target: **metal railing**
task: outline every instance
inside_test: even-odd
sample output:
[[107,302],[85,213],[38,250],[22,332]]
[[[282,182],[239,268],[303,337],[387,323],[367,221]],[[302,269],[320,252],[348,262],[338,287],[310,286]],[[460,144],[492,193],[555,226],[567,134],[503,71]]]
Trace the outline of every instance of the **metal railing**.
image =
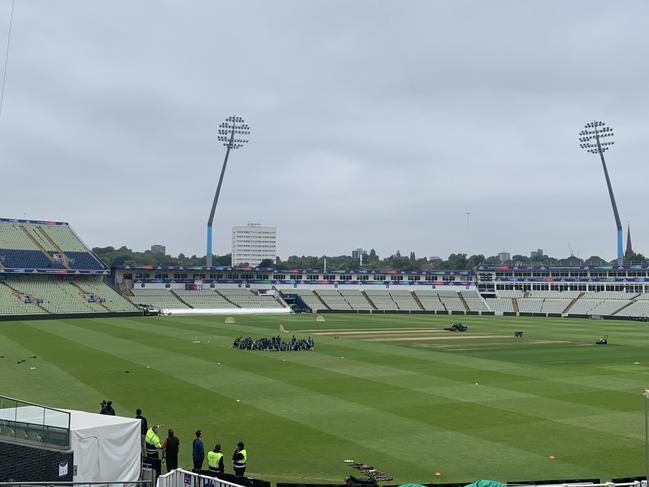
[[62,487],[153,487],[151,480],[144,480],[142,481],[126,481],[122,482],[118,481],[104,482],[67,482],[63,481],[43,482],[0,482],[0,487],[30,487],[34,486],[55,487],[61,486]]
[[44,444],[64,449],[70,448],[70,413],[68,412],[31,403],[0,395],[0,438],[23,442]]

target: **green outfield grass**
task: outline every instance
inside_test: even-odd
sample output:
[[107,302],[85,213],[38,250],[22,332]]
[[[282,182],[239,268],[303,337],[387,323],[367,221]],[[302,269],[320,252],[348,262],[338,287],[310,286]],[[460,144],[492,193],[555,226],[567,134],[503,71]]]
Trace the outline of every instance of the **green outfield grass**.
[[[649,324],[631,322],[531,318],[328,314],[323,324],[312,315],[236,317],[237,324],[224,324],[224,317],[181,317],[59,320],[0,323],[0,393],[49,406],[98,411],[101,399],[112,399],[118,415],[132,416],[139,406],[150,421],[174,428],[181,440],[181,465],[190,467],[193,432],[202,428],[207,448],[220,441],[229,456],[237,440],[247,442],[250,475],[275,481],[339,482],[354,471],[342,462],[346,459],[367,463],[393,476],[396,482],[472,481],[478,479],[515,480],[642,475],[645,470],[644,447],[643,388],[649,385]],[[229,346],[237,335],[260,337],[276,334],[281,323],[288,331],[316,337],[316,352],[262,352],[233,350]],[[470,325],[466,334],[439,331],[455,319]],[[607,333],[610,345],[594,346],[594,340]],[[511,337],[514,330],[524,330],[522,340]],[[37,358],[17,363],[34,354]]]

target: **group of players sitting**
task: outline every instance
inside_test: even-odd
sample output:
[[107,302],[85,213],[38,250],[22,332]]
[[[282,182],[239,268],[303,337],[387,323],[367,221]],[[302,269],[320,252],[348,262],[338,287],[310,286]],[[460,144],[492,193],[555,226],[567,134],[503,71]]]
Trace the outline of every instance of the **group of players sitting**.
[[232,347],[242,350],[257,350],[280,351],[301,351],[306,350],[310,351],[315,349],[315,342],[311,337],[305,338],[296,338],[294,335],[289,341],[285,341],[279,336],[274,336],[269,338],[263,337],[255,340],[251,337],[237,337],[234,341]]

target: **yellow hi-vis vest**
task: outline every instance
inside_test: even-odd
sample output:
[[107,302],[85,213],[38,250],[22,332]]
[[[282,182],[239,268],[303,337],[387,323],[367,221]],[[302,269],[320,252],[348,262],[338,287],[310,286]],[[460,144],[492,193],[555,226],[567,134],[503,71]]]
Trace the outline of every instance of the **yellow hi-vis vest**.
[[247,453],[245,449],[241,449],[239,453],[241,453],[243,457],[243,459],[235,461],[233,463],[234,468],[244,468],[246,467],[247,457]]
[[161,449],[162,447],[160,440],[156,433],[155,433],[151,427],[147,432],[145,437],[146,447],[146,453],[155,453],[157,449]]
[[212,469],[217,470],[219,467],[220,460],[223,456],[224,455],[220,452],[209,451],[207,455],[208,465],[209,468]]

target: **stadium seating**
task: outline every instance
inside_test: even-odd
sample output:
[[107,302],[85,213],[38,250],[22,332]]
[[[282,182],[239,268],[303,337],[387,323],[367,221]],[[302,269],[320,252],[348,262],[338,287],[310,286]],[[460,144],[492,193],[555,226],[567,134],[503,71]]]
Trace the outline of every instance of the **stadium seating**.
[[597,299],[582,299],[577,299],[568,312],[569,315],[586,315],[591,314],[591,311],[603,302],[603,300]]
[[138,311],[134,306],[98,278],[71,280],[54,279],[48,276],[13,276],[0,287],[13,291],[13,296],[17,294],[23,299],[30,300],[35,303],[22,307],[12,306],[15,311],[7,314],[34,314],[48,313],[57,314],[86,313],[129,312]]
[[373,308],[369,302],[362,293],[361,291],[354,289],[340,289],[339,291],[343,298],[348,302],[352,309],[359,310],[373,310]]
[[388,311],[393,311],[399,309],[397,305],[392,298],[389,293],[386,289],[370,289],[365,292],[368,298],[376,308],[377,310]]
[[446,309],[441,301],[440,302],[439,296],[436,291],[430,290],[416,290],[414,293],[426,311],[446,311]]
[[390,290],[389,293],[393,300],[396,304],[400,310],[415,311],[421,311],[422,309],[417,302],[414,297],[411,291],[403,290]]
[[308,289],[293,289],[289,291],[284,291],[284,293],[296,293],[309,308],[311,308],[312,312],[316,312],[328,309],[324,303],[318,298],[312,290]]
[[489,311],[489,309],[480,295],[476,290],[465,291],[466,290],[459,293],[462,295],[464,301],[469,308],[470,311]]
[[21,294],[0,281],[0,315],[19,315],[42,314],[48,313],[34,302],[27,302],[30,298],[26,295]]
[[505,312],[514,312],[513,303],[512,298],[486,298],[487,305],[491,310],[497,314],[501,314]]
[[16,268],[61,269],[65,268],[89,270],[104,270],[103,266],[83,243],[78,239],[67,223],[56,224],[0,220],[0,258],[5,268]]
[[[572,300],[573,299],[544,299],[541,309],[541,313],[551,313],[558,314],[563,313]],[[519,304],[520,306],[520,299]]]
[[649,317],[649,296],[641,295],[640,298],[633,302],[628,306],[616,312],[614,316],[631,317]]
[[514,298],[523,297],[524,294],[523,291],[517,290],[498,290],[497,292],[496,290],[496,295],[500,298]]
[[133,288],[134,297],[130,298],[133,303],[140,305],[146,305],[156,307],[162,309],[178,309],[189,308],[181,300],[168,289],[151,289]]
[[517,301],[519,312],[534,313],[540,313],[541,311],[544,300],[543,299],[527,298],[518,298]]
[[271,295],[258,294],[249,289],[241,288],[225,288],[216,290],[223,297],[237,306],[235,307],[246,308],[280,308],[283,306]]
[[335,289],[321,289],[315,291],[318,296],[322,299],[329,309],[336,310],[345,310],[347,311],[353,309],[341,294]]
[[193,308],[204,309],[228,309],[238,307],[231,302],[227,300],[213,289],[208,289],[206,290],[174,290],[175,294],[184,302]]

